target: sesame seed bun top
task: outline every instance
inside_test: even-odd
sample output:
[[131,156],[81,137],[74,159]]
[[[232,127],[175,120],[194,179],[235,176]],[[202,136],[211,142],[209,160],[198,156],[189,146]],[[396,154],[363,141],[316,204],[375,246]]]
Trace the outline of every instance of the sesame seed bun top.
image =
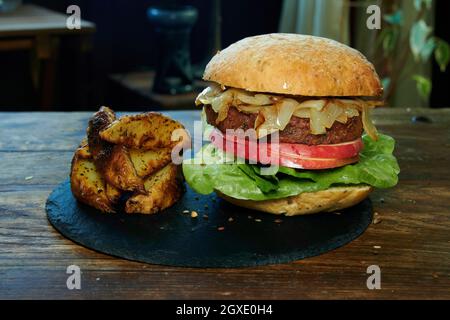
[[280,34],[263,35],[246,38],[235,43],[216,54],[206,67],[203,79],[215,82],[225,86],[239,88],[251,91],[305,96],[368,97],[380,97],[383,91],[380,80],[372,64],[358,51],[333,40],[312,36],[296,34]]

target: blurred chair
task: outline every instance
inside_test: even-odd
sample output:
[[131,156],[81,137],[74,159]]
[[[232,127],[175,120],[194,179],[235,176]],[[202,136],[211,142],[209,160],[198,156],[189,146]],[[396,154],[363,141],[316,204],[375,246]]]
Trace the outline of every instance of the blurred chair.
[[76,35],[82,37],[82,41],[80,45],[80,51],[82,52],[90,49],[90,36],[95,30],[95,25],[90,22],[81,20],[81,29],[68,29],[66,23],[68,16],[63,14],[52,11],[39,6],[31,5],[21,5],[17,9],[10,12],[1,14],[0,23],[0,51],[6,51],[29,50],[31,57],[31,68],[30,72],[34,87],[39,93],[41,110],[49,110],[54,104],[56,77],[56,69],[59,56],[60,40],[65,36],[72,36]]

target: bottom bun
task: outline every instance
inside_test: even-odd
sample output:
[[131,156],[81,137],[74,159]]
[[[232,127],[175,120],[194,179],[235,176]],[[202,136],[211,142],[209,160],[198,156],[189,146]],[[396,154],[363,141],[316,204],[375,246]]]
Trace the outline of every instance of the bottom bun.
[[232,198],[217,191],[218,196],[231,203],[238,206],[269,213],[280,215],[293,216],[298,215],[311,214],[321,212],[330,212],[350,207],[364,200],[371,192],[374,188],[364,185],[359,185],[355,186],[348,186],[332,187],[328,189],[311,193],[303,193],[298,195],[280,199],[266,200],[261,201],[243,200]]

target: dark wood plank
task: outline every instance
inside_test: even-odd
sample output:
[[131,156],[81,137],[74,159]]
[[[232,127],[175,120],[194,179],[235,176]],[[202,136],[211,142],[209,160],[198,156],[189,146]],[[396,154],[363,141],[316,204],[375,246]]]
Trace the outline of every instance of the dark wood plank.
[[[73,151],[85,135],[87,123],[91,113],[87,112],[77,112],[69,113],[55,112],[41,113],[37,112],[21,113],[14,113],[0,112],[0,151],[43,151],[47,150],[58,151]],[[193,131],[193,122],[200,119],[200,112],[185,111],[165,112],[164,113],[183,123],[189,131]]]
[[[15,113],[0,112],[0,151],[33,150],[33,151],[54,150],[72,151],[78,144],[80,139],[85,135],[86,126],[91,113],[87,112],[74,112],[70,113],[54,112],[43,113],[33,112],[19,114]],[[422,109],[412,109],[407,113],[404,108],[402,113],[397,109],[377,109],[374,115],[374,119],[378,127],[389,131],[391,127],[398,131],[399,135],[403,135],[403,129],[411,131],[446,127],[450,127],[450,110],[444,109],[436,109],[432,110]],[[200,111],[169,111],[164,113],[182,122],[191,133],[193,129],[193,124],[195,120],[200,120]],[[433,122],[432,124],[416,123],[411,122],[411,117],[424,115],[428,116]],[[450,134],[448,130],[443,130],[442,134],[447,136]],[[415,139],[424,139],[418,134],[414,134]]]
[[[202,269],[176,268],[136,263],[110,257],[81,247],[64,238],[51,227],[45,218],[44,203],[51,190],[67,176],[73,149],[83,135],[89,113],[60,114],[54,113],[40,114],[0,113],[0,250],[0,298],[46,298],[50,299],[73,298],[236,298],[261,299],[340,298],[415,299],[450,298],[450,182],[447,171],[450,160],[450,111],[394,110],[378,110],[377,120],[381,130],[394,136],[397,141],[397,155],[402,169],[399,186],[389,190],[377,190],[371,197],[381,222],[373,225],[359,238],[345,247],[323,255],[289,264],[237,269]],[[66,287],[66,267],[73,263],[82,268],[82,290],[69,291]],[[366,289],[367,267],[373,264],[380,265],[382,272],[382,290],[370,290]],[[192,120],[199,118],[198,112],[169,113],[192,128]],[[412,114],[428,114],[434,124],[416,124],[409,122]]]

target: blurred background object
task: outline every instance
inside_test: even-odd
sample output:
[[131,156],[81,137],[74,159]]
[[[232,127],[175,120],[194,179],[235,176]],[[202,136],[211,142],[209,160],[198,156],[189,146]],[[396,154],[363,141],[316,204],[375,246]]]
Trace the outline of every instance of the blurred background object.
[[324,0],[284,0],[279,27],[280,32],[306,34],[324,37],[333,39],[348,45],[350,41],[350,19],[349,21],[350,9],[348,0],[336,0],[332,1]]
[[0,0],[0,13],[4,13],[11,12],[15,10],[22,4],[22,0]]
[[89,75],[92,66],[88,58],[91,51],[91,36],[95,31],[95,25],[87,21],[80,21],[80,29],[68,30],[67,23],[68,15],[32,4],[19,4],[15,9],[0,14],[0,110],[50,110],[62,100],[69,106],[78,105],[88,105],[88,98],[93,85]]
[[[309,34],[331,38],[347,44],[361,51],[375,66],[383,82],[385,91],[384,98],[388,106],[426,107],[430,105],[430,95],[433,106],[445,106],[450,107],[450,99],[448,90],[442,90],[442,83],[446,83],[448,88],[450,79],[447,69],[450,57],[450,48],[447,42],[450,38],[449,31],[441,22],[450,11],[449,1],[440,0],[386,0],[382,1],[366,0],[338,0],[334,1],[320,0],[284,0],[282,14],[280,22],[280,31]],[[365,26],[368,17],[367,8],[374,4],[380,6],[382,23],[381,30],[370,30]],[[433,83],[432,78],[436,79],[440,78],[433,91]]]
[[[0,13],[0,110],[95,110],[99,105],[108,104],[124,110],[175,109],[194,108],[193,98],[205,84],[200,78],[206,64],[216,51],[244,37],[273,32],[294,32],[331,38],[350,45],[363,52],[374,64],[385,86],[385,97],[389,107],[450,107],[450,77],[448,63],[450,56],[450,28],[446,27],[446,16],[450,10],[450,2],[445,0],[245,0],[133,0],[24,0],[21,6],[9,13]],[[148,8],[167,8],[168,4],[174,8],[186,8],[189,18],[175,47],[170,29],[164,19],[155,20]],[[79,5],[84,25],[80,30],[68,30],[65,26],[67,6]],[[381,30],[369,30],[366,26],[368,5],[380,5],[382,22]],[[194,10],[198,16],[194,20]]]
[[156,74],[152,90],[156,93],[174,95],[193,91],[193,76],[190,57],[190,34],[193,26],[197,19],[198,12],[193,6],[182,6],[171,3],[172,4],[161,6],[156,6],[148,8],[148,17],[155,29],[157,37],[155,42],[157,50]]

